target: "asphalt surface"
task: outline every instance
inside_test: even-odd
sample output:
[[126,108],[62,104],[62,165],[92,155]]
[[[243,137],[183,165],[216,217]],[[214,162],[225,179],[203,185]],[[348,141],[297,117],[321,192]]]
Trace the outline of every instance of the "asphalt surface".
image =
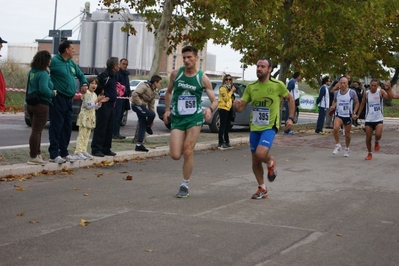
[[[267,183],[269,194],[268,199],[258,200],[249,199],[257,187],[251,168],[251,157],[246,137],[231,139],[235,149],[224,151],[215,150],[216,142],[206,140],[196,145],[195,166],[190,183],[190,196],[185,199],[174,198],[182,179],[181,174],[182,161],[170,160],[167,147],[159,147],[149,153],[119,152],[113,166],[106,166],[106,162],[93,167],[93,162],[82,162],[77,166],[48,164],[59,169],[65,166],[74,171],[69,174],[41,175],[9,182],[0,182],[0,265],[247,265],[399,265],[399,181],[397,172],[399,140],[398,127],[391,127],[383,132],[380,152],[375,152],[373,160],[365,162],[366,151],[362,129],[355,129],[352,135],[351,156],[345,159],[343,153],[332,155],[334,144],[332,135],[319,135],[309,132],[288,136],[277,134],[271,153],[277,160],[278,175],[274,183]],[[26,165],[13,165],[15,172]],[[90,222],[80,227],[81,218]],[[2,173],[8,171],[2,166]]]

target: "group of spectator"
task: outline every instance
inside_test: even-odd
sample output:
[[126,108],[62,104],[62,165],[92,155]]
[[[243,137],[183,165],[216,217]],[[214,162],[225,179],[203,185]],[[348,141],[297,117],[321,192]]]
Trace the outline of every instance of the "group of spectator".
[[[41,154],[41,135],[48,117],[50,121],[49,134],[49,161],[60,164],[67,162],[74,162],[78,160],[91,159],[95,156],[100,157],[117,155],[112,150],[112,139],[124,139],[125,136],[120,135],[120,124],[123,112],[131,108],[137,113],[139,120],[139,139],[135,151],[148,151],[142,144],[145,132],[152,134],[152,127],[155,116],[154,106],[156,89],[160,87],[161,76],[156,75],[138,87],[131,96],[131,92],[129,83],[128,60],[124,58],[120,60],[116,57],[110,57],[106,63],[106,69],[96,77],[92,77],[87,80],[84,74],[72,59],[74,54],[74,46],[71,41],[65,40],[59,45],[58,54],[53,57],[46,51],[38,51],[32,61],[28,77],[26,97],[27,101],[27,109],[32,125],[32,129],[29,141],[30,153],[28,164],[39,165],[46,164]],[[76,92],[76,77],[81,85],[80,90],[82,94],[82,104],[77,123],[79,130],[76,147],[74,154],[69,154],[68,150],[72,129],[72,102]],[[90,134],[93,129],[93,135],[91,146],[91,154],[87,152]],[[132,96],[130,104],[129,99]]]

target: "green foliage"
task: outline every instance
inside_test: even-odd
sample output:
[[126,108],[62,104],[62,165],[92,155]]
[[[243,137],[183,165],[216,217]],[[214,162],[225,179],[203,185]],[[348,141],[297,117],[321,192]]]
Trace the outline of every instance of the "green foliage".
[[[164,49],[169,53],[173,52],[178,44],[191,44],[202,49],[208,39],[213,39],[214,43],[224,45],[230,43],[232,48],[244,55],[241,63],[255,64],[258,59],[265,56],[271,58],[275,65],[280,64],[279,79],[284,81],[293,71],[299,71],[312,87],[316,88],[318,85],[315,81],[320,79],[321,72],[336,75],[347,73],[356,78],[369,75],[375,78],[387,79],[389,74],[384,66],[398,68],[398,61],[394,55],[399,49],[399,1],[385,0],[355,0],[351,1],[337,0],[247,0],[150,0],[146,1],[134,0],[125,0],[130,7],[147,19],[149,30],[158,29],[163,6],[170,2],[174,8],[172,19],[168,28]],[[106,6],[117,6],[122,0],[99,0]]]

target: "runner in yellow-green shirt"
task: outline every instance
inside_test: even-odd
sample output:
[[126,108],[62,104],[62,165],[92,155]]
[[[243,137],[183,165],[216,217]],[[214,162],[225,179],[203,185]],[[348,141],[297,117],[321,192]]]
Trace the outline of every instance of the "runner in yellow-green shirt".
[[290,129],[294,123],[293,118],[295,110],[295,104],[294,99],[287,89],[284,83],[271,77],[273,67],[270,59],[263,58],[257,61],[257,74],[258,80],[248,85],[241,99],[234,102],[234,107],[237,112],[242,112],[249,102],[252,106],[250,130],[250,147],[252,155],[252,166],[253,172],[258,183],[258,189],[251,199],[259,199],[266,198],[268,192],[264,182],[264,172],[262,163],[267,164],[268,170],[268,181],[273,182],[277,174],[275,159],[271,157],[269,153],[275,136],[278,131],[280,123],[280,106],[281,98],[288,99],[290,113],[285,125],[285,130]]

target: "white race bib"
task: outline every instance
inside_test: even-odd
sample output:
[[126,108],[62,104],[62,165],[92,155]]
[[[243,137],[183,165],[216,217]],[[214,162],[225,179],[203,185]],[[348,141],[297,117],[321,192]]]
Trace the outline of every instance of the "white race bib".
[[254,108],[253,111],[252,123],[253,125],[262,126],[269,125],[270,113],[270,109],[268,108]]
[[369,104],[369,113],[372,114],[379,114],[381,111],[381,107],[380,103],[373,103]]
[[195,96],[193,95],[182,95],[178,97],[178,113],[181,115],[190,115],[195,113],[197,109],[197,101]]
[[344,102],[342,103],[338,103],[338,115],[349,115],[350,113],[350,103]]

